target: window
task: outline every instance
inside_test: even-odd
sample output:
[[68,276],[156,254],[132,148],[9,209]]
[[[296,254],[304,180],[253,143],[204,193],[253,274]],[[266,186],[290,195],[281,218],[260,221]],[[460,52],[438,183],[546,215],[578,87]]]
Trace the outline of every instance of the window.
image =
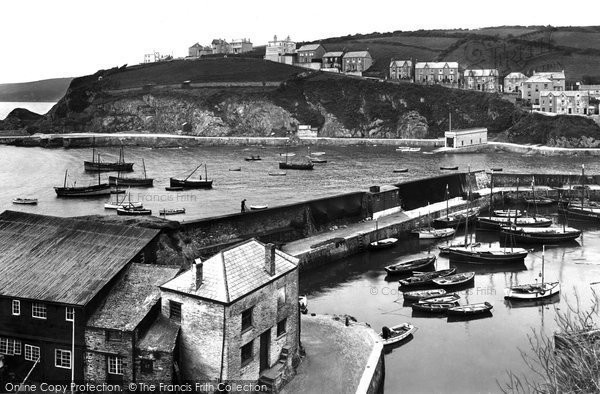
[[252,316],[253,308],[250,308],[242,312],[242,326],[241,328],[242,332],[252,327]]
[[13,354],[12,348],[10,352],[9,349],[9,340],[6,338],[0,338],[0,354],[11,355]]
[[123,375],[123,360],[121,357],[115,356],[107,356],[108,372],[110,374]]
[[25,360],[32,361],[38,361],[40,357],[40,348],[36,346],[25,344]]
[[66,318],[65,316],[66,321],[69,321],[73,322],[74,320],[74,313],[75,315],[74,308],[72,307],[66,307]]
[[141,372],[146,374],[153,373],[153,360],[149,359],[143,359],[142,358],[140,368],[141,366]]
[[277,298],[278,296],[277,301],[278,309],[284,306],[286,302],[286,290],[285,286],[282,287],[278,289]]
[[241,347],[241,362],[242,366],[244,366],[250,362],[253,358],[253,341],[252,341],[247,344]]
[[277,325],[277,337],[279,337],[283,335],[287,332],[286,329],[286,327],[287,319],[282,319]]
[[70,369],[71,367],[71,352],[66,350],[59,349],[55,349],[55,367],[62,368]]
[[36,318],[45,319],[47,318],[47,314],[46,305],[41,303],[33,303],[32,306],[32,317]]
[[21,355],[21,342],[20,340],[16,340],[5,338],[0,338],[0,354],[11,355]]
[[106,333],[106,341],[109,342],[121,342],[123,339],[123,335],[122,331],[112,330],[107,330]]
[[170,300],[169,301],[169,315],[170,319],[176,321],[180,322],[181,320],[181,308],[182,304],[181,303]]
[[20,316],[20,301],[18,300],[13,300],[12,303],[12,315],[18,316],[19,314]]

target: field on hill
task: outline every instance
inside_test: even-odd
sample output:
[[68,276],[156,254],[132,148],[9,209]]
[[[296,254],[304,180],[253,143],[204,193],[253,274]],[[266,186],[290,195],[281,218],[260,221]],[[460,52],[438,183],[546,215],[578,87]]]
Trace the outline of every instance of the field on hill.
[[7,102],[47,102],[58,101],[65,93],[72,79],[73,78],[57,78],[45,80],[21,83],[0,84],[0,101]]

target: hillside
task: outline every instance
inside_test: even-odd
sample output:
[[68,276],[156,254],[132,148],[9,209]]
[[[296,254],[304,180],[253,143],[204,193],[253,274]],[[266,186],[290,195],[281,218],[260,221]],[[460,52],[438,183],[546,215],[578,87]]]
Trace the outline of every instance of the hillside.
[[0,84],[0,101],[5,102],[50,102],[57,101],[63,97],[73,78],[57,78],[23,83]]

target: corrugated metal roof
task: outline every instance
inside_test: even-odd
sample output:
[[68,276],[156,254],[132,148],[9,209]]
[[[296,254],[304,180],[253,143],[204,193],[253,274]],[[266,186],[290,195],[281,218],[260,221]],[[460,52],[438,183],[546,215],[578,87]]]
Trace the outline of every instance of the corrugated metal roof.
[[314,51],[321,47],[321,44],[306,44],[308,45],[304,45],[297,50],[299,51]]
[[224,250],[207,260],[203,262],[203,282],[196,290],[191,270],[187,271],[160,287],[164,289],[177,291],[228,304],[240,298],[280,276],[296,269],[299,259],[278,250],[275,251],[275,276],[269,276],[264,267],[266,245],[254,239],[251,239],[234,247]]
[[334,51],[332,52],[327,52],[322,56],[325,57],[340,57],[344,55],[343,51]]
[[159,230],[89,221],[55,217],[10,211],[5,211],[0,216],[0,295],[11,297],[78,305],[84,305],[121,270],[158,234]]
[[418,62],[415,64],[415,68],[419,69],[420,68],[426,68],[424,67],[433,68],[443,68],[447,66],[449,68],[459,68],[459,66],[458,62]]
[[133,331],[156,303],[160,298],[159,286],[175,277],[179,271],[178,267],[163,266],[133,263],[111,290],[101,306],[94,311],[88,320],[87,325],[93,327],[129,331]]
[[360,58],[371,57],[370,53],[367,51],[355,51],[351,52],[348,52],[343,55],[344,58]]

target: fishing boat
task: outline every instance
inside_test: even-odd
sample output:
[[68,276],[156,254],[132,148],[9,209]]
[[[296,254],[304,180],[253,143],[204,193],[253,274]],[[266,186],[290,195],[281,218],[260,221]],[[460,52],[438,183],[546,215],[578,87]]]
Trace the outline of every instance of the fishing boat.
[[449,252],[449,248],[453,247],[456,248],[463,248],[466,246],[471,246],[476,247],[481,246],[481,243],[477,242],[474,243],[470,242],[466,242],[468,243],[461,242],[463,243],[455,243],[443,245],[438,245],[438,247],[440,255],[447,255]]
[[[393,246],[398,242],[397,238],[396,238],[391,237],[387,238],[371,242],[369,245],[370,250],[371,249],[383,249],[388,248]],[[379,221],[375,220],[375,236],[377,236],[378,230],[378,222]]]
[[407,323],[403,323],[389,328],[385,326],[382,329],[382,331],[379,335],[383,342],[383,346],[388,346],[399,342],[405,339],[414,333],[417,329],[411,324]]
[[459,167],[457,166],[440,166],[440,170],[458,170]]
[[138,201],[131,201],[131,195],[132,194],[128,193],[123,196],[121,200],[117,194],[115,201],[110,200],[105,203],[104,206],[105,209],[117,209],[126,206],[130,208],[139,209],[143,208],[143,203]]
[[152,211],[149,209],[141,208],[137,208],[129,206],[123,206],[116,209],[118,215],[129,216],[144,216],[151,215]]
[[292,156],[287,154],[285,156],[285,162],[279,162],[279,169],[303,170],[313,170],[314,168],[314,164],[309,160],[311,159],[305,159],[305,161],[299,161],[291,162],[293,161],[288,161],[288,157]]
[[231,168],[228,170],[232,172],[241,171],[241,167],[237,167],[235,168]]
[[159,215],[170,215],[181,214],[185,214],[186,210],[185,208],[171,208],[169,209],[163,209],[159,210]]
[[447,293],[447,294],[425,297],[418,301],[418,303],[439,303],[454,302],[459,300],[460,296],[456,293]]
[[393,173],[404,173],[408,172],[408,168],[401,168],[397,169],[393,169]]
[[427,256],[416,259],[406,261],[402,261],[385,267],[385,271],[390,275],[395,274],[407,274],[412,272],[429,268],[433,266],[436,260],[436,255],[427,255]]
[[268,208],[268,205],[266,204],[262,204],[264,205],[250,205],[249,208],[251,210],[257,211],[258,210],[264,210]]
[[542,249],[542,260],[541,283],[536,282],[534,283],[512,286],[505,289],[505,299],[516,300],[535,300],[549,298],[559,293],[560,291],[560,284],[558,281],[552,282],[545,282],[545,244]]
[[29,205],[37,205],[38,203],[38,199],[36,198],[24,198],[18,197],[12,200],[13,205],[14,204]]
[[566,215],[571,219],[600,222],[600,207],[597,207],[590,204],[585,204],[586,199],[585,196],[585,190],[589,190],[588,186],[584,184],[585,180],[585,168],[582,164],[582,171],[581,180],[582,184],[577,187],[572,188],[581,190],[581,197],[578,204],[577,203],[569,202],[566,206],[562,205],[559,205],[558,212]]
[[282,157],[294,157],[295,155],[295,153],[291,153],[285,152],[287,153],[280,153],[279,155]]
[[119,174],[116,176],[109,176],[109,184],[112,186],[122,186],[145,187],[152,187],[154,178],[148,178],[147,176],[145,164],[144,160],[142,158],[143,168],[143,177],[123,177]]
[[448,309],[447,313],[450,315],[456,315],[465,316],[476,315],[480,314],[489,313],[493,307],[489,302],[480,303],[461,305]]
[[[185,178],[178,178],[174,177],[170,178],[170,187],[182,187],[185,189],[195,189],[197,188],[208,189],[212,188],[213,180],[209,180],[207,176],[207,167],[205,163],[198,166]],[[197,179],[190,179],[193,174],[203,165],[205,169],[205,176],[203,180],[201,176]]]
[[429,272],[413,272],[413,276],[403,279],[399,280],[399,285],[403,288],[425,286],[433,283],[434,278],[446,276],[454,274],[456,272],[456,268],[452,268],[448,269]]
[[439,229],[429,228],[424,228],[422,229],[415,230],[410,233],[417,235],[419,239],[439,239],[449,237],[454,235],[456,230],[452,228],[443,228]]
[[507,209],[503,210],[493,210],[493,214],[498,217],[503,217],[518,218],[523,216],[523,212],[521,210],[515,209]]
[[314,157],[308,157],[308,159],[312,162],[310,163],[321,164],[327,163],[327,159],[320,158]]
[[434,296],[438,296],[446,294],[446,290],[442,289],[432,289],[428,290],[424,290],[405,292],[403,293],[403,297],[405,301],[415,301],[419,300],[423,298]]
[[582,231],[571,227],[562,226],[553,226],[544,228],[507,226],[501,228],[501,234],[505,237],[509,237],[516,242],[525,243],[538,244],[558,242],[566,242],[576,240],[582,233]]
[[502,172],[503,170],[503,168],[495,167],[497,168],[491,168],[491,171],[496,172]]
[[451,308],[458,306],[458,302],[431,303],[427,303],[423,302],[424,303],[416,303],[412,304],[413,311],[432,313],[445,313]]
[[475,272],[465,272],[461,273],[452,275],[433,279],[433,281],[436,285],[444,287],[460,285],[466,283],[470,281],[474,278]]
[[302,312],[304,314],[308,313],[308,305],[307,296],[305,295],[301,296],[299,296],[299,306],[300,312]]
[[518,227],[548,227],[552,225],[552,219],[544,217],[522,217],[518,218],[502,217],[495,217],[491,216],[485,217],[481,216],[477,218],[477,225],[483,229],[497,230],[510,225],[514,225]]
[[476,263],[511,263],[522,262],[528,254],[528,251],[522,248],[507,248],[479,246],[470,245],[466,247],[449,247],[447,254],[450,260],[454,261]]
[[287,174],[286,172],[280,171],[278,172],[269,172],[268,175],[271,176],[286,176]]
[[533,204],[537,206],[547,206],[555,204],[555,200],[549,198],[541,197],[529,198],[525,197],[524,200],[527,204]]
[[464,225],[467,221],[471,222],[475,221],[479,213],[479,209],[468,209],[450,213],[449,210],[449,201],[450,197],[449,192],[449,186],[447,183],[445,192],[446,194],[445,198],[446,200],[446,210],[445,215],[441,215],[440,217],[433,220],[433,227],[438,229],[443,228],[457,228],[462,225]]
[[258,161],[262,160],[260,156],[258,155],[250,155],[252,156],[245,157],[245,161]]
[[168,191],[183,191],[184,189],[184,187],[180,186],[177,186],[173,187],[165,187],[165,190]]
[[117,162],[102,162],[100,158],[100,153],[96,154],[95,148],[93,148],[92,161],[84,161],[84,167],[85,171],[102,172],[110,171],[129,172],[133,171],[133,167],[134,163],[130,162],[125,162],[123,148],[121,146],[119,154],[119,158]]
[[100,173],[98,173],[98,185],[78,186],[74,185],[69,187],[67,185],[67,181],[68,171],[69,170],[65,171],[65,175],[63,187],[53,187],[58,197],[91,197],[102,196],[111,194],[111,189],[109,183],[101,183],[100,178]]

